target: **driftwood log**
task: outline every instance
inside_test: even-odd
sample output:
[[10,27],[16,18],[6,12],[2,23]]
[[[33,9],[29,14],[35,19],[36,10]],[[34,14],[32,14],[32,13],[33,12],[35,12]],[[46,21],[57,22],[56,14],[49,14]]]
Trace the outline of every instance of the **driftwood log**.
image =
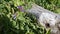
[[35,15],[38,21],[38,25],[39,24],[43,25],[46,29],[50,28],[51,30],[51,34],[60,34],[60,15],[52,12],[46,9],[45,9],[42,7],[35,4],[32,4],[32,8],[25,11],[30,13],[34,15]]

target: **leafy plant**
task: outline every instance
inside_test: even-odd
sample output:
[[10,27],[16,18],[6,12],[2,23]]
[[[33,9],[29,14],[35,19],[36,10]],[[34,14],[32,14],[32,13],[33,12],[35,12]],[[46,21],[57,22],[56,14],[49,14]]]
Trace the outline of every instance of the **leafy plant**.
[[40,25],[37,24],[37,21],[35,16],[31,14],[23,12],[24,11],[21,11],[16,7],[23,6],[25,10],[31,8],[31,4],[33,3],[37,3],[36,4],[45,8],[54,12],[59,13],[60,7],[60,1],[59,3],[60,0],[0,0],[0,34],[50,34],[50,30],[45,30],[45,28]]
[[[46,33],[46,29],[45,31],[44,27],[38,25],[36,19],[37,18],[33,15],[22,12],[16,7],[21,6],[23,6],[24,4],[24,2],[20,0],[1,0],[0,5],[0,25],[1,23],[0,28],[0,33],[3,34],[45,34]],[[31,1],[27,3],[29,4],[26,5],[27,7],[31,2]],[[25,7],[25,9],[28,9],[28,7],[27,8]],[[38,33],[38,31],[39,31],[39,32]]]

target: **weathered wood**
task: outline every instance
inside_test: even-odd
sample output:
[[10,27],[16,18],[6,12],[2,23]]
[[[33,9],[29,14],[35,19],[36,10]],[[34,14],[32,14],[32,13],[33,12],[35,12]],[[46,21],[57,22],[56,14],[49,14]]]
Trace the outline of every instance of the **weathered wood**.
[[[37,20],[38,20],[38,24],[39,24],[43,25],[46,29],[51,28],[51,34],[60,34],[60,29],[59,31],[60,25],[60,15],[52,12],[46,9],[45,9],[42,7],[35,4],[32,4],[32,8],[27,10],[26,12],[28,12],[36,16]],[[58,27],[59,27],[59,28],[58,29]]]

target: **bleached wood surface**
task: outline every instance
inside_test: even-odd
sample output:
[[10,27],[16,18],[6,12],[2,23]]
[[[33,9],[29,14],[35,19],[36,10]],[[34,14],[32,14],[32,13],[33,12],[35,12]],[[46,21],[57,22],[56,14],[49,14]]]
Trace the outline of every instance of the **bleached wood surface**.
[[39,24],[43,25],[46,29],[50,28],[51,30],[51,34],[60,34],[60,15],[52,12],[46,9],[45,9],[42,7],[35,4],[32,4],[32,8],[31,8],[25,11],[30,13],[34,15],[35,15],[38,21],[38,25]]

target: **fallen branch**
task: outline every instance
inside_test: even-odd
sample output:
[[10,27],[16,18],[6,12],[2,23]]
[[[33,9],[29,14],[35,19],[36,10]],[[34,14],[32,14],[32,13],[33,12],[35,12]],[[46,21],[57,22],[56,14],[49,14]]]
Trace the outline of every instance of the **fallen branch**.
[[46,9],[45,9],[42,7],[35,4],[32,4],[32,8],[25,11],[30,13],[34,15],[35,15],[38,21],[38,25],[39,24],[43,25],[46,29],[50,28],[51,30],[51,34],[60,34],[60,29],[59,31],[60,27],[60,15],[52,12]]

